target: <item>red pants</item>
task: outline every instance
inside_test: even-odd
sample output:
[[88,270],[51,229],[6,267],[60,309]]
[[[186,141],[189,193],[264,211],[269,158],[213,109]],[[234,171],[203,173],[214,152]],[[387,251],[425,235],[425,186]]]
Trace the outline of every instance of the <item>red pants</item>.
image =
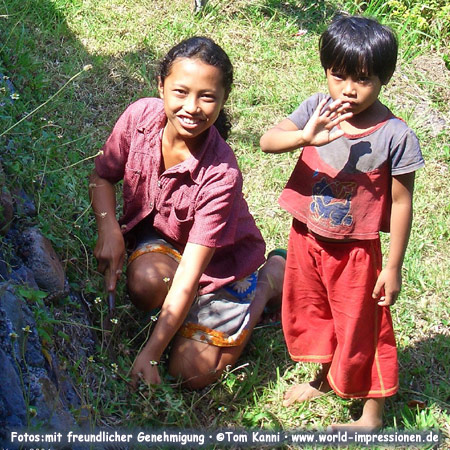
[[389,308],[377,306],[377,300],[372,298],[372,292],[381,269],[382,259],[379,239],[374,240],[347,242],[326,242],[316,239],[301,222],[294,220],[290,235],[283,292],[282,315],[283,330],[289,353],[294,361],[331,363],[328,379],[333,390],[341,397],[364,398],[387,397],[395,394],[398,388],[398,370],[396,346]]

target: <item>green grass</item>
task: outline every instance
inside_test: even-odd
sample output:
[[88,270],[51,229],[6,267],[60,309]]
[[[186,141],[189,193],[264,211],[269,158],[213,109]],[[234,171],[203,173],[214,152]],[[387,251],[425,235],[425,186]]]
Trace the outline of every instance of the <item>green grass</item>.
[[[286,246],[290,217],[277,206],[277,199],[296,162],[297,154],[264,156],[257,146],[262,133],[290,113],[308,95],[326,88],[317,53],[318,36],[334,13],[344,7],[333,1],[236,0],[232,2],[211,1],[202,14],[193,17],[189,0],[137,0],[133,2],[98,0],[3,0],[0,4],[0,72],[12,79],[20,98],[0,109],[0,134],[51,97],[88,63],[93,65],[39,111],[0,137],[1,159],[11,187],[22,187],[34,197],[39,213],[36,219],[22,216],[17,219],[24,225],[36,221],[62,258],[71,286],[79,291],[93,309],[94,326],[100,329],[106,305],[93,302],[97,296],[103,297],[102,285],[92,253],[96,237],[95,221],[88,208],[87,179],[95,156],[121,111],[134,99],[156,94],[154,76],[155,61],[181,39],[195,34],[210,35],[227,51],[235,67],[235,84],[228,104],[233,120],[231,143],[243,171],[245,195],[269,248]],[[417,175],[414,226],[404,266],[404,287],[393,313],[400,355],[400,393],[387,402],[385,421],[387,428],[408,429],[439,427],[448,439],[450,406],[450,287],[449,242],[450,214],[448,181],[450,157],[448,124],[449,116],[449,74],[445,67],[445,49],[450,37],[442,26],[439,38],[429,30],[413,33],[410,43],[400,17],[382,5],[371,12],[396,28],[401,38],[401,55],[397,72],[382,99],[417,131],[427,164]],[[54,312],[60,323],[51,343],[62,349],[59,358],[75,379],[82,406],[73,413],[80,423],[121,427],[251,427],[273,429],[322,429],[335,421],[346,421],[360,413],[360,401],[345,401],[333,395],[287,409],[280,404],[284,393],[291,383],[312,378],[315,367],[292,363],[286,351],[280,328],[257,329],[237,365],[217,383],[199,392],[185,391],[163,371],[165,381],[149,399],[145,391],[131,394],[126,384],[131,363],[148,332],[148,316],[141,314],[128,303],[122,285],[118,301],[118,323],[110,334],[94,330],[101,343],[93,356],[76,347],[75,339],[88,331],[79,321],[76,305],[69,301]],[[425,403],[421,411],[407,405],[414,399]],[[299,29],[308,30],[303,37],[294,36]],[[438,120],[447,119],[446,127]]]

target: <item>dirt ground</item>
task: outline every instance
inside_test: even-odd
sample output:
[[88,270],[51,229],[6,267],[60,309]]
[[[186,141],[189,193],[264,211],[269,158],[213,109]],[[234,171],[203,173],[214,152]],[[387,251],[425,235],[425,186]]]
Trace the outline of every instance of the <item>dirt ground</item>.
[[397,110],[410,114],[408,122],[414,129],[422,129],[431,137],[435,137],[450,125],[450,72],[446,67],[443,60],[438,55],[428,54],[417,57],[406,69],[400,62],[392,79],[384,91],[384,95],[391,104],[395,105]]

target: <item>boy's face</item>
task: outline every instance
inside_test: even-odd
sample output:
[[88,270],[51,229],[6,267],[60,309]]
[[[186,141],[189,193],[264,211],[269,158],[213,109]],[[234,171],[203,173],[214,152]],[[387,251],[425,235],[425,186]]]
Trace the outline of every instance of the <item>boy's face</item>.
[[369,76],[364,76],[356,77],[333,71],[333,69],[327,69],[326,74],[329,92],[333,100],[341,99],[345,103],[349,103],[350,107],[346,109],[346,112],[352,112],[354,116],[370,108],[377,101],[382,85],[380,80],[377,75]]

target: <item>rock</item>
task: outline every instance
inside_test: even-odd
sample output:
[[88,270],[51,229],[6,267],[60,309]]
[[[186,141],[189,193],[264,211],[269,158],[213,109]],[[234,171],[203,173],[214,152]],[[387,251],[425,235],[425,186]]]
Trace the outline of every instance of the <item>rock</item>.
[[35,399],[34,404],[38,413],[34,421],[38,426],[43,420],[49,428],[55,430],[64,430],[73,429],[75,425],[75,421],[72,415],[71,415],[62,401],[61,397],[54,383],[44,374],[35,381],[39,387],[39,391],[40,395]]
[[[11,290],[15,289],[11,286],[6,286],[6,290],[3,286],[1,297],[1,301],[2,309],[5,313],[10,326],[11,332],[18,334],[19,353],[16,349],[16,359],[22,359],[22,355],[25,355],[26,363],[34,367],[43,367],[45,362],[43,356],[40,342],[33,314],[27,304],[20,298],[15,295]],[[24,329],[29,331],[24,331]]]
[[5,235],[8,231],[12,221],[14,215],[14,211],[13,202],[11,195],[7,187],[4,172],[2,167],[0,163],[0,234]]
[[20,254],[26,266],[30,268],[39,287],[44,290],[50,293],[52,297],[67,295],[66,283],[64,270],[61,262],[54,250],[49,240],[42,235],[38,229],[34,228],[30,228],[24,232],[21,239]]
[[[1,348],[0,351],[0,386],[2,387],[0,390],[0,429],[1,431],[14,427],[20,428],[26,426],[26,407],[22,391],[20,378],[10,359]],[[0,437],[2,433],[0,430]]]
[[25,218],[35,217],[37,214],[37,210],[34,201],[23,189],[19,189],[12,192],[15,200],[16,206],[16,213],[18,217],[27,217]]
[[20,285],[25,285],[33,289],[39,290],[39,287],[34,278],[33,272],[27,267],[22,265],[15,268],[9,277],[11,281],[15,284]]
[[8,267],[5,260],[4,256],[1,250],[0,251],[0,282],[3,281],[7,280],[9,276],[9,272]]
[[[75,420],[71,413],[69,408],[80,408],[80,401],[67,374],[58,370],[59,362],[56,354],[46,347],[47,360],[43,355],[44,350],[38,334],[38,327],[46,325],[45,319],[37,324],[28,302],[15,293],[21,286],[13,285],[10,281],[0,284],[0,442],[5,439],[4,432],[13,428],[21,428],[27,425],[29,420],[32,425],[54,429],[72,429],[75,425]],[[39,312],[50,316],[50,313],[42,303],[39,307]],[[30,270],[22,268],[21,272],[29,276]],[[36,412],[35,416],[30,415],[31,410]],[[46,345],[56,345],[54,341]]]

